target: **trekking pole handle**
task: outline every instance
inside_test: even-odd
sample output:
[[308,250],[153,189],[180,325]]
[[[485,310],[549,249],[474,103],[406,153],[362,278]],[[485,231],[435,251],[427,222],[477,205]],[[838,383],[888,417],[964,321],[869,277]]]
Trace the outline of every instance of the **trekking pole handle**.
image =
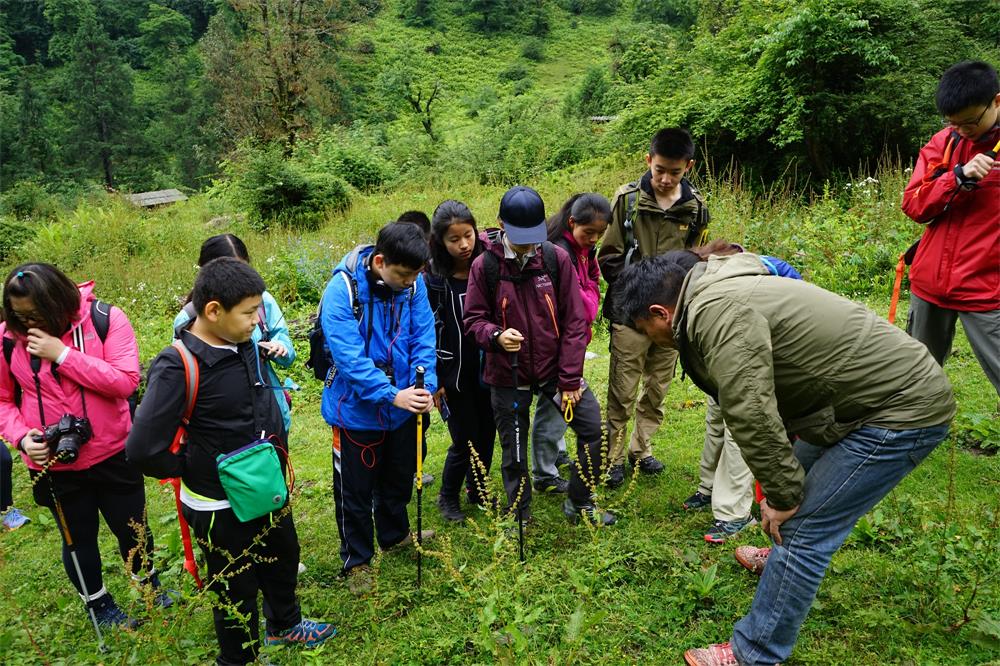
[[415,378],[414,388],[423,389],[425,385],[425,368],[422,366],[417,366],[415,370],[416,374],[416,380]]

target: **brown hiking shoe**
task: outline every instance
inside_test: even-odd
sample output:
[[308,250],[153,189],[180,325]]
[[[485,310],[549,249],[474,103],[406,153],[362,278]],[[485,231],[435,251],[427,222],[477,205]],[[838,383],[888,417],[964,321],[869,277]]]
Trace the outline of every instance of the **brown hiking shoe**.
[[758,576],[762,575],[765,566],[769,555],[771,551],[770,547],[764,548],[760,548],[748,545],[744,545],[735,549],[734,556],[737,561],[744,567],[753,573]]
[[359,597],[369,593],[372,589],[374,581],[373,573],[369,565],[364,564],[349,569],[346,573],[348,589],[355,596]]
[[[391,551],[411,546],[414,542],[414,533],[410,531],[401,541],[384,550]],[[436,534],[434,530],[421,530],[421,543],[434,539]]]

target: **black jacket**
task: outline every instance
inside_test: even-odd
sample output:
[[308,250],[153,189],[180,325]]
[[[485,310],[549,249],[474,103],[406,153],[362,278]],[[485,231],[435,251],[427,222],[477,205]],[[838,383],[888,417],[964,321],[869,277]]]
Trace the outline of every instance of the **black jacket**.
[[450,391],[472,391],[480,385],[482,373],[482,354],[473,336],[465,334],[463,321],[465,289],[456,290],[455,283],[459,281],[425,273],[428,297],[435,320],[436,338],[437,376],[439,385]]
[[186,387],[183,363],[177,350],[171,347],[164,349],[151,364],[146,392],[138,409],[126,446],[127,459],[146,475],[158,478],[181,477],[187,487],[196,493],[215,499],[226,498],[217,473],[216,456],[230,452],[260,438],[262,431],[268,436],[276,434],[283,447],[287,438],[274,390],[264,387],[268,374],[259,375],[255,344],[248,342],[238,345],[236,353],[208,345],[187,330],[182,330],[181,339],[198,360],[200,376],[197,398],[188,429],[188,443],[178,455],[170,454],[169,449],[182,418],[186,399]]

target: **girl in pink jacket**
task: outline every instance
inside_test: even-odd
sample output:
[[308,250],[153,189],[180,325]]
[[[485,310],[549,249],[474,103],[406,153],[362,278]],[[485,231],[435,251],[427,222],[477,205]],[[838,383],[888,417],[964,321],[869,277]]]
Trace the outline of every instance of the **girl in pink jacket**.
[[[579,286],[587,323],[586,338],[588,343],[592,336],[591,327],[599,312],[600,296],[599,280],[600,272],[596,258],[596,244],[607,228],[611,217],[611,207],[607,199],[598,193],[579,193],[567,200],[558,213],[547,220],[548,240],[566,250],[572,261]],[[563,416],[551,401],[539,400],[536,407],[531,436],[534,482],[535,489],[541,492],[565,493],[569,482],[560,476],[557,468],[570,463],[564,436],[567,426]]]
[[[145,520],[144,477],[125,460],[124,443],[131,425],[129,401],[140,379],[136,336],[124,312],[94,299],[92,281],[77,286],[55,266],[32,262],[13,269],[3,285],[3,321],[0,325],[4,353],[0,362],[0,436],[19,452],[28,467],[36,503],[51,510],[59,526],[58,499],[83,577],[82,585],[64,537],[63,564],[70,579],[99,624],[133,627],[138,623],[121,610],[103,585],[98,540],[98,514],[103,515],[135,580],[158,589],[159,581],[148,557],[153,551],[152,537]],[[169,596],[157,589],[154,599],[163,608],[173,604]],[[130,521],[143,526],[141,541]]]

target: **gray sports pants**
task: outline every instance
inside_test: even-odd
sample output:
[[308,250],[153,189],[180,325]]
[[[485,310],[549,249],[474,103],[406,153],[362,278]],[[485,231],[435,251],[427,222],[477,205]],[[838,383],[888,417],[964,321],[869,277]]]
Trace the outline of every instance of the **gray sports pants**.
[[973,351],[989,380],[1000,396],[1000,309],[980,312],[970,312],[947,309],[928,302],[911,293],[907,326],[907,333],[924,344],[939,364],[943,365],[951,351],[956,327],[956,320],[960,319]]

